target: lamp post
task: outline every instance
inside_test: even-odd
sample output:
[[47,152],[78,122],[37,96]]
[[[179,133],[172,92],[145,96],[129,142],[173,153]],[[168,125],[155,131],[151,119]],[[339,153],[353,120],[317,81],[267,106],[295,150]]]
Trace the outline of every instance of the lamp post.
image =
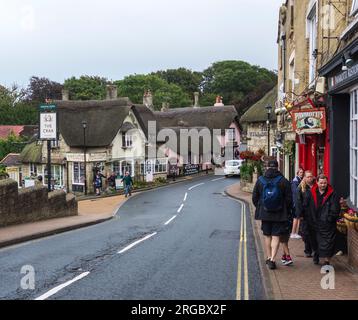
[[270,121],[271,117],[272,107],[269,103],[265,108],[266,108],[267,114],[267,120],[266,125],[267,123],[268,140],[268,155],[269,157],[271,153],[270,150]]
[[84,151],[84,190],[86,196],[87,194],[87,178],[86,161],[86,133],[87,123],[84,119],[82,122],[83,131],[83,135]]

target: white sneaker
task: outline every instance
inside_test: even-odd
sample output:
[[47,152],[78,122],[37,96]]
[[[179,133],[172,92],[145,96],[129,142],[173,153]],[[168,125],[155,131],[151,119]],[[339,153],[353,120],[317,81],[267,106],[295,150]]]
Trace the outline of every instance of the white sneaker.
[[295,235],[295,239],[302,239],[302,237],[300,235],[296,234]]
[[290,237],[291,239],[295,239],[295,234],[293,234],[291,233]]

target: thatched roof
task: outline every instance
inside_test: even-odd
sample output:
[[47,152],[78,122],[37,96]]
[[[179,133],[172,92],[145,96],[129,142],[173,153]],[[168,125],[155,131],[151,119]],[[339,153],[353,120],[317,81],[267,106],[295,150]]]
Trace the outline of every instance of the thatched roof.
[[194,108],[192,107],[171,109],[165,112],[154,112],[154,114],[159,123],[161,127],[173,127],[171,128],[180,127],[184,128],[199,127],[205,127],[211,130],[216,129],[226,129],[230,127],[231,123],[237,120],[238,114],[234,106],[226,106],[222,107],[206,107]]
[[71,147],[84,147],[84,142],[82,121],[87,121],[86,136],[86,147],[105,147],[110,145],[121,127],[125,118],[128,114],[132,104],[128,98],[119,98],[121,99],[99,101],[95,100],[85,101],[53,101],[57,105],[57,109],[59,120],[59,130],[67,144]]
[[267,115],[266,108],[265,110],[266,105],[271,104],[271,105],[273,109],[271,115],[271,121],[274,122],[277,120],[275,112],[274,113],[275,104],[277,100],[277,86],[270,91],[260,100],[247,110],[241,118],[240,121],[241,123],[250,122],[266,122],[267,120]]
[[27,144],[21,153],[19,158],[21,162],[26,163],[42,163],[42,144],[38,145],[36,141],[29,144]]
[[[150,110],[147,106],[138,104],[136,104],[132,106],[132,110],[137,119],[138,119],[139,123],[147,138],[148,139],[148,126],[149,121],[157,121],[155,115],[152,110]],[[159,122],[157,122],[156,124],[156,128],[157,134],[161,127]]]
[[17,166],[21,164],[20,158],[20,154],[11,153],[6,156],[0,162],[0,164],[5,165],[7,167]]

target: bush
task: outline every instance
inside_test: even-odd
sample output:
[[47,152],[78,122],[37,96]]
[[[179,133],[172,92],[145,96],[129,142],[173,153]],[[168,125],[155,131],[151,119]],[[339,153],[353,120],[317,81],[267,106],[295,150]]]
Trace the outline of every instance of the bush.
[[155,179],[154,182],[156,184],[164,184],[168,181],[163,177],[159,177]]

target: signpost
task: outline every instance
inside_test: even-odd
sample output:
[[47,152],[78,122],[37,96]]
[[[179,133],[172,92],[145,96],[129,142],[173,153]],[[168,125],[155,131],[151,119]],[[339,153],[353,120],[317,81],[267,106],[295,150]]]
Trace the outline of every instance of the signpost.
[[56,141],[58,138],[57,127],[58,127],[57,123],[57,119],[56,106],[52,104],[39,105],[39,119],[40,121],[39,140],[47,141],[47,153],[48,151],[47,168],[48,190],[50,192],[52,188],[51,187],[51,141]]

